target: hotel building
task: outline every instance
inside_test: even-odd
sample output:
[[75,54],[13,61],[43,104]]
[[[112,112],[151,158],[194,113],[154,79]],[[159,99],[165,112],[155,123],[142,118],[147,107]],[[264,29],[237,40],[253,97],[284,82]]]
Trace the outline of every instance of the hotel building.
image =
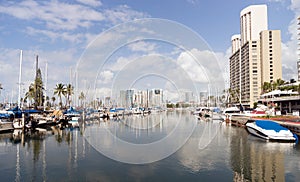
[[271,82],[275,81],[279,78],[282,78],[281,49],[281,38],[279,30],[268,30],[267,13],[267,5],[252,5],[242,10],[240,16],[240,35],[233,35],[231,39],[232,47],[232,54],[230,58],[230,79],[231,101],[233,103],[242,103],[243,105],[253,107],[254,102],[257,102],[262,91],[262,86],[264,82]]

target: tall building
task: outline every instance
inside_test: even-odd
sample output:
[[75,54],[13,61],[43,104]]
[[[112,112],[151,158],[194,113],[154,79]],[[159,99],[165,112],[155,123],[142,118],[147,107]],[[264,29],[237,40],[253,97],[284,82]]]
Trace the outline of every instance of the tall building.
[[298,18],[298,34],[297,32],[298,38],[298,60],[297,64],[298,72],[298,80],[300,83],[300,15]]
[[248,41],[253,40],[258,40],[259,38],[259,33],[263,30],[268,30],[267,10],[267,6],[265,5],[252,5],[243,9],[240,14],[240,18],[241,44],[242,45],[246,44]]
[[163,106],[163,90],[161,89],[153,89],[149,91],[149,106],[152,107],[156,107]]
[[[260,33],[261,47],[261,68],[263,68],[261,71],[261,81],[262,83],[267,82],[272,82],[282,78],[282,74],[281,49],[281,34],[280,30],[265,30]],[[281,66],[276,66],[279,65]]]
[[242,103],[243,105],[253,107],[254,103],[258,100],[262,90],[262,86],[264,82],[272,82],[279,78],[282,78],[281,53],[281,39],[279,30],[267,30],[268,26],[267,17],[267,9],[266,5],[252,5],[242,10],[240,16],[240,22],[241,24],[240,28],[241,34],[232,36],[231,40],[232,48],[232,54],[230,58],[230,79],[231,101],[233,103]]

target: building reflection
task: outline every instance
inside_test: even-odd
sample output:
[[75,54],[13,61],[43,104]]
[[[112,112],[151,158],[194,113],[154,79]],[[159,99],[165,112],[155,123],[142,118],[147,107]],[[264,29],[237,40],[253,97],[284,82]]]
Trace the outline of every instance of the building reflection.
[[230,135],[232,136],[230,144],[231,156],[231,165],[234,172],[234,181],[285,181],[285,172],[284,161],[285,152],[293,148],[294,144],[290,143],[267,142],[259,139],[250,135],[243,130],[237,129],[236,135]]

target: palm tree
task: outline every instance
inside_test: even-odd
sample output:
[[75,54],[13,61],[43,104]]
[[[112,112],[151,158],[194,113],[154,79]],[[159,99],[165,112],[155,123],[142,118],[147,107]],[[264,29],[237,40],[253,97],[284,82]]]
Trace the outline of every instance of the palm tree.
[[262,87],[262,91],[263,93],[267,93],[267,92],[271,91],[272,86],[271,83],[267,82],[264,82]]
[[85,98],[85,96],[83,92],[81,92],[79,96],[79,100],[81,100],[81,108],[83,105],[83,101]]
[[49,100],[50,100],[49,96],[46,96],[46,105],[47,107],[51,105],[50,104]]
[[74,87],[70,84],[69,83],[66,87],[66,98],[67,96],[66,101],[67,99],[66,106],[67,104],[68,102],[69,108],[71,103],[70,97],[74,94]]
[[60,108],[62,108],[62,95],[64,95],[65,97],[66,93],[66,89],[64,84],[60,83],[58,85],[57,83],[55,90],[54,91],[54,95],[58,95],[59,99],[60,99],[60,103],[58,104],[60,104]]
[[[30,84],[30,85],[27,92],[26,91],[24,100],[27,101],[28,99],[29,103],[30,104],[31,104],[31,101],[34,100],[35,96],[35,91],[34,84]],[[30,105],[28,106],[30,107]]]
[[0,84],[0,98],[1,96],[1,91],[3,88],[1,82]]
[[51,98],[52,102],[52,106],[54,106],[56,98],[54,96]]

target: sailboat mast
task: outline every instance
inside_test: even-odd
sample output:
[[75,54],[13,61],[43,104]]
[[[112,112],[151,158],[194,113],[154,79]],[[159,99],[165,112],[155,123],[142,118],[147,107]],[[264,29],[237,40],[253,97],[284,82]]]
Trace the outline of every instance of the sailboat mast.
[[47,84],[48,70],[48,64],[46,61],[45,72],[45,92],[44,107],[44,111],[46,109],[47,101],[46,96],[47,98]]
[[37,101],[38,103],[37,98],[37,93],[38,95],[37,90],[37,83],[36,83],[38,76],[38,55],[36,55],[36,69],[35,84],[35,103],[34,104],[36,110],[37,108],[37,103],[38,105]]
[[18,107],[21,108],[21,85],[22,71],[22,49],[20,52],[20,58],[19,73],[19,79],[18,83],[19,85],[18,100]]

